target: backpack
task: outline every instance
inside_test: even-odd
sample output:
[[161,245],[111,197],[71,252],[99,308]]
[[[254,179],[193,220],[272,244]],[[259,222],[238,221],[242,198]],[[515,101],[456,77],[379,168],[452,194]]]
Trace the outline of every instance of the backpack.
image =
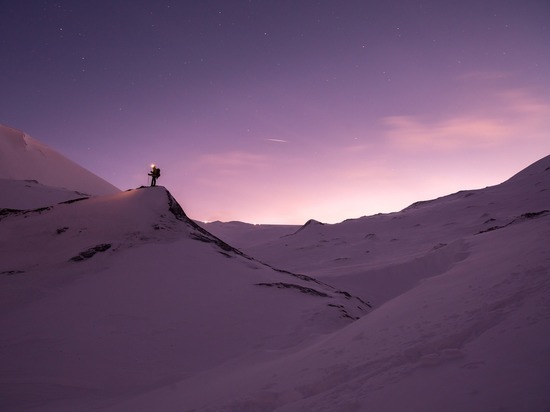
[[155,174],[157,178],[160,177],[160,168],[156,168],[156,170]]

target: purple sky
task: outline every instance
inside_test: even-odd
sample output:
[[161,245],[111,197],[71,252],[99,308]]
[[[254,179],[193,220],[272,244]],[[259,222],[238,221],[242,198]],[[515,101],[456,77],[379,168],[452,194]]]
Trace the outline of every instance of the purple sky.
[[77,1],[38,1],[28,2],[3,2],[0,17],[0,122],[24,131],[124,190],[146,184],[149,165],[154,161],[163,171],[158,183],[171,191],[191,217],[202,220],[239,220],[254,223],[303,223],[310,217],[327,223],[382,212],[396,211],[415,201],[499,183],[550,152],[550,4],[549,0],[381,1],[165,1],[161,0]]

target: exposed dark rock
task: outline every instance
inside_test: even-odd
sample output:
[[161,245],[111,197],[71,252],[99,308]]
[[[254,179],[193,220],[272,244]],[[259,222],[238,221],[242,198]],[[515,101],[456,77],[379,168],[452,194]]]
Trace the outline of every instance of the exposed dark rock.
[[30,213],[39,213],[39,214],[45,211],[47,211],[51,209],[51,207],[43,207],[41,208],[29,210],[10,209],[8,208],[0,209],[0,220],[9,216],[26,215]]
[[84,200],[86,200],[90,197],[79,197],[81,198],[77,198],[61,202],[57,203],[60,204],[69,204]]
[[187,222],[191,222],[195,225],[197,224],[188,218],[183,209],[167,189],[166,191],[168,197],[169,211],[179,220],[185,221]]
[[343,305],[330,303],[327,305],[331,307],[339,308],[343,309],[344,307]]
[[536,212],[529,212],[521,215],[520,217],[524,217],[525,218],[530,219],[534,218],[539,217],[550,212],[549,210],[542,210],[544,211]]
[[[345,296],[345,298],[349,300],[354,299],[356,299],[364,305],[369,306],[367,307],[372,308],[372,305],[368,302],[367,302],[356,296],[353,296],[349,293],[345,291],[336,291],[335,293],[341,294]],[[361,309],[360,306],[359,308]]]
[[16,209],[2,208],[4,209],[0,209],[0,220],[8,216],[13,215],[17,215],[22,213],[24,211]]
[[213,236],[209,236],[208,234],[200,233],[191,233],[190,236],[193,239],[206,243],[211,243],[215,244],[223,250],[229,252],[233,252],[239,255],[245,256],[243,253],[217,238]]
[[[348,312],[343,305],[342,305],[330,303],[327,306],[335,308],[339,310],[342,315],[342,317],[347,318],[354,320],[360,319],[357,317],[351,316]],[[358,308],[362,310],[361,306],[360,308],[359,306]]]
[[255,285],[260,286],[265,286],[270,287],[283,288],[296,289],[302,293],[320,297],[331,297],[327,294],[316,290],[315,289],[293,284],[282,282],[277,282],[273,283],[259,283]]
[[479,231],[478,234],[480,234],[496,230],[501,229],[509,225],[504,225],[502,226],[493,226],[488,228],[484,230]]
[[47,211],[52,209],[52,207],[41,207],[41,208],[29,210],[30,211],[25,211],[23,212],[24,214],[29,213],[38,213],[40,214],[42,212]]
[[543,210],[538,212],[528,212],[523,214],[509,222],[503,225],[497,226],[493,226],[487,229],[479,231],[477,234],[480,234],[496,230],[502,229],[510,225],[514,224],[519,223],[526,220],[537,218],[544,216],[550,213],[550,210]]
[[8,271],[4,271],[0,272],[0,274],[8,276],[12,276],[23,273],[25,272],[21,270],[10,270]]
[[343,295],[347,298],[345,299],[350,299],[352,298],[351,294],[347,293],[349,292],[341,291],[337,291],[334,293],[338,293]]
[[279,269],[272,266],[268,264],[261,262],[264,265],[269,267],[274,270],[280,273],[288,274],[289,275],[308,282],[313,282],[322,285],[329,286],[321,282],[316,279],[306,275],[294,273],[287,270]]
[[[343,305],[332,304],[328,304],[328,306],[333,307],[339,310],[339,311],[344,318],[348,318],[355,321],[356,320],[360,319],[360,317],[356,317],[349,314],[349,313]],[[363,310],[364,309],[358,306],[359,309]]]
[[80,261],[91,258],[93,256],[97,253],[99,252],[103,252],[111,248],[112,244],[100,244],[98,245],[80,253],[80,254],[69,259],[71,261],[76,261],[74,262]]

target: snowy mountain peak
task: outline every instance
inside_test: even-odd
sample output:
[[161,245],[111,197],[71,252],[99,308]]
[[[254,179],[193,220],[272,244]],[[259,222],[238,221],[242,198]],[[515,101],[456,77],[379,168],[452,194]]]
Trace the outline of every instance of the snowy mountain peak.
[[303,228],[307,227],[308,226],[323,225],[325,224],[314,219],[309,219],[303,226]]
[[299,234],[297,233],[304,231],[302,230],[310,229],[316,227],[320,227],[325,225],[325,224],[314,219],[310,219],[295,232],[294,234]]
[[0,124],[0,179],[9,180],[35,180],[43,185],[71,191],[77,191],[91,195],[100,195],[118,193],[119,189],[55,151],[39,141],[16,129]]

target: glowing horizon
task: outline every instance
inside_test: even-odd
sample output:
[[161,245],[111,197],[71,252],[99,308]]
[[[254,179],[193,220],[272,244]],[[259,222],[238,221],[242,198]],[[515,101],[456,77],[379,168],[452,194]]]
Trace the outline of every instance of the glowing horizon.
[[126,0],[115,5],[49,5],[42,7],[11,3],[0,18],[4,42],[0,52],[4,62],[0,84],[5,96],[18,96],[0,101],[1,122],[26,132],[123,190],[144,184],[151,161],[163,170],[158,184],[168,188],[194,220],[302,224],[311,218],[328,223],[383,212],[395,212],[417,201],[497,184],[550,153],[550,28],[550,5],[540,2],[388,2],[358,1],[315,4],[289,2],[232,4],[221,1],[197,4],[146,1],[138,6]]

